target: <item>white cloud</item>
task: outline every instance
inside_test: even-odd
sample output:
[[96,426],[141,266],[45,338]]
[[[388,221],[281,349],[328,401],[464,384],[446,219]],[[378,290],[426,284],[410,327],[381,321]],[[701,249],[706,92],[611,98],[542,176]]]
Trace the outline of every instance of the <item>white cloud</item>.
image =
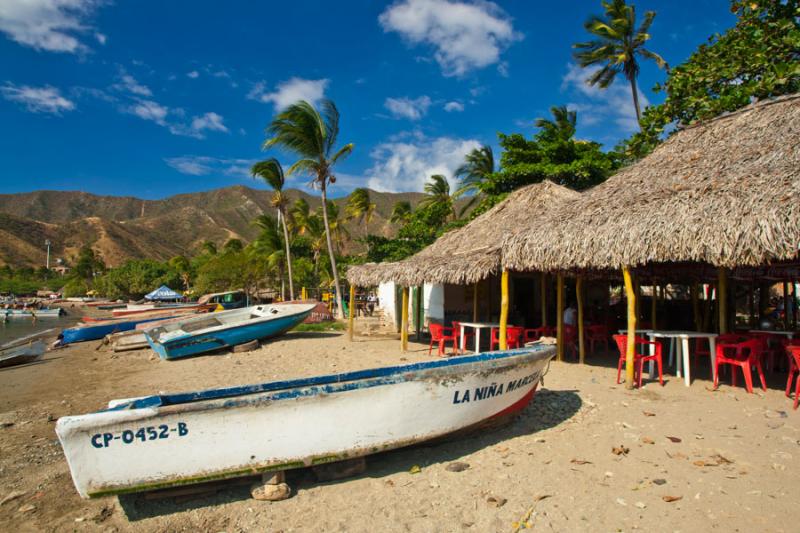
[[379,145],[372,151],[373,166],[367,171],[367,186],[380,191],[422,191],[425,183],[432,174],[444,174],[450,181],[451,187],[455,188],[457,184],[453,174],[458,167],[463,164],[465,155],[482,144],[476,139],[462,139],[446,137],[430,138],[418,134],[408,141],[393,140]]
[[19,103],[24,105],[28,111],[39,113],[46,113],[59,115],[63,112],[75,109],[75,103],[61,95],[59,89],[51,86],[38,87],[24,86],[18,86],[8,83],[0,88],[0,94],[7,100]]
[[165,126],[167,125],[166,118],[169,112],[168,108],[156,102],[148,100],[141,100],[125,109],[130,113],[135,115],[144,120],[152,121],[160,125]]
[[390,111],[395,118],[406,118],[412,120],[419,120],[425,115],[432,102],[428,96],[424,95],[414,99],[406,97],[396,98],[387,98],[383,106]]
[[379,22],[385,32],[397,32],[412,44],[427,44],[433,46],[435,58],[445,76],[460,76],[472,70],[481,68],[500,62],[500,55],[509,45],[522,38],[522,34],[514,30],[511,20],[500,7],[486,0],[462,1],[438,0],[401,0],[388,7],[379,17]]
[[443,108],[446,112],[463,112],[465,107],[464,107],[463,103],[456,101],[450,101],[445,104]]
[[191,123],[191,129],[197,132],[201,132],[205,130],[227,132],[228,128],[224,125],[222,116],[213,112],[208,112],[199,117],[194,117]]
[[202,176],[212,174],[218,174],[230,176],[245,177],[250,177],[250,167],[258,161],[254,159],[228,158],[220,158],[205,156],[190,156],[171,157],[164,160],[168,165],[181,173],[196,176]]
[[122,70],[119,76],[119,82],[113,85],[112,88],[123,92],[127,92],[137,96],[147,97],[152,96],[152,91],[146,86],[140,83],[132,76],[123,70]]
[[[19,44],[41,50],[56,52],[75,53],[87,50],[86,46],[75,36],[88,32],[91,28],[85,21],[104,0],[1,0],[0,5],[0,31]],[[105,36],[99,33],[94,35],[102,45],[105,41]]]
[[194,71],[191,71],[186,74],[188,78],[195,79],[199,77],[199,72],[196,70],[192,70]]
[[[561,89],[568,92],[575,100],[567,106],[578,111],[578,127],[610,122],[625,133],[635,132],[639,129],[631,94],[630,86],[623,75],[619,75],[616,81],[609,87],[605,89],[587,84],[585,80],[589,78],[599,67],[582,68],[572,62],[562,80]],[[638,91],[640,107],[644,109],[649,103],[645,95]]]
[[250,99],[256,100],[265,103],[274,103],[276,110],[281,110],[292,104],[300,100],[304,100],[312,104],[314,104],[323,98],[326,89],[329,83],[329,79],[323,79],[313,80],[293,77],[288,80],[278,83],[274,92],[266,93],[266,84],[263,82],[257,82],[247,96]]
[[107,36],[104,34],[99,32],[95,32],[95,37],[99,44],[104,45],[106,44],[107,40]]

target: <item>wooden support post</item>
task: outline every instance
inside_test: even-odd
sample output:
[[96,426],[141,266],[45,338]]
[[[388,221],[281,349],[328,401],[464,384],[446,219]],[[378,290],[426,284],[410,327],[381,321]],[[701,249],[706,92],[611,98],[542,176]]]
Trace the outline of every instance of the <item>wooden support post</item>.
[[543,272],[540,277],[540,290],[541,312],[541,326],[548,326],[547,317],[547,275]]
[[784,312],[784,330],[790,330],[789,313],[789,304],[788,283],[783,281],[783,290]]
[[723,267],[719,267],[718,272],[718,289],[717,293],[719,313],[719,323],[718,321],[720,335],[728,332],[727,309],[727,287],[728,281],[727,270]]
[[478,290],[479,282],[476,282],[473,286],[473,311],[472,316],[473,322],[478,322]]
[[627,332],[626,367],[626,389],[634,389],[634,363],[636,327],[637,318],[636,313],[636,304],[637,296],[630,271],[627,267],[623,267],[623,272],[627,301],[627,313],[628,317]]
[[657,327],[657,312],[658,286],[654,283],[651,287],[652,296],[651,294],[651,328],[655,330]]
[[355,306],[356,304],[355,299],[355,295],[356,289],[354,284],[350,284],[349,295],[349,308],[348,331],[348,340],[353,342],[354,332],[354,328]]
[[564,307],[564,278],[562,273],[557,273],[557,293],[556,297],[557,305],[557,315],[556,319],[557,329],[557,361],[563,361],[565,349],[564,344],[564,325],[563,321]]
[[578,276],[576,282],[577,315],[578,331],[579,363],[584,364],[585,362],[585,350],[584,327],[584,292],[583,287],[584,281],[582,276]]
[[307,298],[306,288],[302,286],[301,291],[301,300],[306,300]]
[[507,330],[508,320],[509,294],[509,288],[508,271],[504,269],[501,275],[501,300],[500,319],[499,346],[500,350],[507,350]]
[[695,328],[695,330],[699,332],[702,331],[702,318],[700,314],[700,309],[698,295],[699,288],[697,283],[693,283],[690,287],[690,291],[692,306],[693,317]]
[[409,287],[402,287],[402,298],[401,321],[401,351],[408,351],[408,338],[409,318],[408,314],[409,298]]

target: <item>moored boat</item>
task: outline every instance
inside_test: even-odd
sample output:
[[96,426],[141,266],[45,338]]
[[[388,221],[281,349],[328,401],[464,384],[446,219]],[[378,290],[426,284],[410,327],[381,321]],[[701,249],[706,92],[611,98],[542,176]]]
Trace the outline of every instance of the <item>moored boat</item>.
[[5,317],[10,319],[25,318],[33,319],[34,318],[57,318],[64,314],[63,309],[57,307],[55,308],[49,308],[35,309],[31,308],[15,309],[0,309],[0,315],[4,315]]
[[555,353],[554,346],[538,345],[518,350],[495,352],[287,381],[109,402],[113,407],[98,413],[60,418],[55,427],[78,492],[84,498],[140,491],[307,466],[363,456],[415,444],[478,426],[490,420],[511,415],[525,407],[533,397],[546,366]]
[[314,308],[314,304],[269,304],[249,307],[188,318],[144,330],[150,345],[162,359],[175,359],[204,353],[260,339],[270,338],[284,333],[302,322]]
[[25,344],[4,348],[0,348],[0,368],[28,363],[39,359],[46,352],[46,344],[41,340],[35,340]]
[[112,316],[117,317],[138,316],[150,313],[159,312],[186,312],[215,307],[202,304],[191,303],[193,304],[130,304],[124,309],[116,309],[112,310]]
[[61,345],[79,342],[101,339],[107,335],[114,333],[133,330],[136,325],[147,322],[153,322],[159,320],[163,320],[163,317],[148,317],[150,318],[128,319],[115,319],[105,320],[101,322],[83,323],[71,328],[64,329],[59,337]]

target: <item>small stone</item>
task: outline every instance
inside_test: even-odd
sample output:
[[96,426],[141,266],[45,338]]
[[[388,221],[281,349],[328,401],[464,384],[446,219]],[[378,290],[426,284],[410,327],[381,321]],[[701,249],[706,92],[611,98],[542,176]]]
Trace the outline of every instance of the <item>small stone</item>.
[[625,500],[621,498],[617,498],[616,501],[616,503],[622,506],[627,506],[627,504]]
[[647,505],[640,501],[639,501],[635,503],[635,507],[639,508],[640,509],[645,509]]
[[469,463],[456,461],[448,464],[444,469],[450,472],[461,472],[470,468]]
[[18,511],[20,513],[24,513],[33,511],[36,509],[35,505],[29,504],[19,508]]
[[765,417],[769,419],[776,418],[787,418],[789,414],[785,411],[780,410],[766,410],[764,414]]
[[659,485],[660,486],[666,484],[667,482],[665,479],[659,478],[658,479],[654,479],[653,482],[655,485]]
[[288,499],[291,495],[291,490],[287,483],[280,483],[275,485],[258,483],[251,486],[251,495],[255,500],[264,501],[278,501]]
[[493,506],[499,508],[503,506],[507,501],[507,499],[502,497],[494,496],[489,496],[487,499],[487,503],[488,503]]
[[16,499],[24,495],[25,493],[26,492],[13,491],[10,493],[0,501],[0,505],[2,505],[6,503]]

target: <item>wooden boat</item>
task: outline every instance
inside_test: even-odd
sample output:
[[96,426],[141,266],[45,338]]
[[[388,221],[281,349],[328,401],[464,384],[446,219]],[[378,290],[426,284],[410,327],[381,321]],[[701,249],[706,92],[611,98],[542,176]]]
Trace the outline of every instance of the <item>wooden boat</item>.
[[100,322],[86,323],[80,323],[74,327],[64,329],[59,337],[61,345],[92,340],[98,340],[112,333],[133,330],[137,324],[162,320],[164,317],[151,317],[149,318],[127,319],[111,319]]
[[60,308],[49,308],[35,309],[31,308],[19,309],[0,309],[0,315],[4,315],[5,317],[10,319],[25,318],[31,319],[36,318],[36,319],[43,318],[57,318],[64,314],[64,311]]
[[135,330],[112,334],[107,337],[107,341],[111,346],[114,352],[126,351],[147,348],[149,345],[143,331]]
[[173,309],[163,309],[159,308],[151,310],[133,313],[119,317],[92,317],[84,316],[81,320],[86,323],[100,323],[112,320],[128,319],[127,320],[150,318],[157,318],[166,319],[181,316],[185,316],[197,313],[207,312],[212,309],[208,306],[193,306]]
[[194,311],[203,308],[209,308],[209,306],[198,304],[130,304],[124,309],[118,309],[112,310],[112,316],[117,317],[138,316],[155,312],[181,312]]
[[162,359],[173,359],[200,354],[226,347],[280,335],[302,322],[314,308],[314,304],[270,304],[218,312],[208,315],[193,317],[144,330],[150,345]]
[[46,352],[46,344],[41,340],[35,340],[25,344],[4,348],[0,348],[0,368],[24,364],[29,363],[38,359]]
[[55,427],[79,494],[84,498],[141,491],[308,466],[362,456],[411,445],[482,425],[488,421],[514,415],[531,401],[549,360],[555,355],[555,346],[538,345],[517,350],[470,355],[413,364],[254,385],[114,401],[107,410],[92,414],[59,418]]

